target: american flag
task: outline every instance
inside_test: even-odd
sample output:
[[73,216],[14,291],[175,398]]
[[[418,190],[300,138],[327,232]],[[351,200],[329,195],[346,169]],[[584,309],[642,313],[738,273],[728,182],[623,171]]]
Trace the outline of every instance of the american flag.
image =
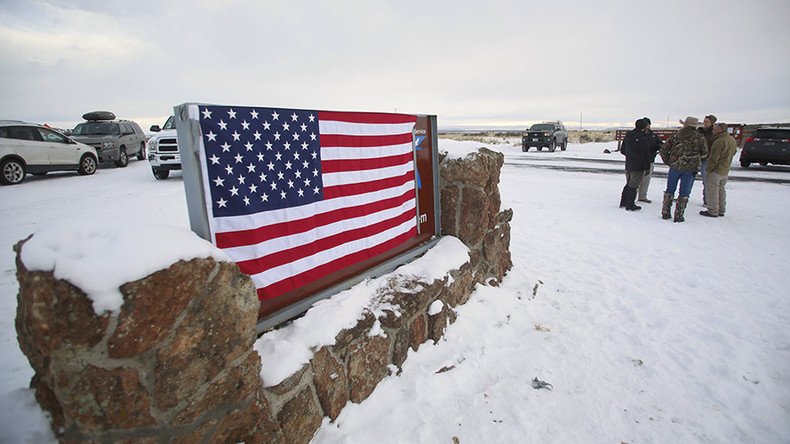
[[201,132],[201,152],[210,230],[216,245],[225,251],[254,282],[260,299],[272,299],[347,267],[391,250],[417,235],[417,220],[414,158],[412,142],[416,116],[399,114],[334,112],[303,110],[199,105],[198,109]]

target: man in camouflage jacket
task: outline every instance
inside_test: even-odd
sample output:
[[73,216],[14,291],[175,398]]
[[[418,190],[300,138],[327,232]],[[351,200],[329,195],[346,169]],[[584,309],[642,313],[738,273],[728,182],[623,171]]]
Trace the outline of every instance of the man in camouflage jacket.
[[695,128],[699,123],[698,118],[689,116],[681,122],[684,126],[669,138],[660,151],[660,155],[664,163],[669,166],[667,182],[662,208],[662,219],[670,219],[671,206],[675,191],[680,183],[680,189],[675,209],[674,222],[683,222],[685,209],[688,201],[696,174],[699,170],[703,159],[707,158],[708,152],[706,140]]

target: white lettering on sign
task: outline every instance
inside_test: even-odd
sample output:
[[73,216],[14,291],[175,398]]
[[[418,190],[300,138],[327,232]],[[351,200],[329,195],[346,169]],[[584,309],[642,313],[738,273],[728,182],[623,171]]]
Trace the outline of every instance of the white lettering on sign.
[[423,223],[427,222],[428,219],[427,214],[420,214],[419,219],[419,223]]

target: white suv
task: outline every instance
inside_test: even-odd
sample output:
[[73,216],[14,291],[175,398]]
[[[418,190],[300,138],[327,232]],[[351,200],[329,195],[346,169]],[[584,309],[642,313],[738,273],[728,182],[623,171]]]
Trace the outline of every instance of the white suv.
[[181,164],[178,146],[174,116],[169,116],[162,129],[157,125],[151,126],[150,130],[155,133],[149,140],[147,149],[149,162],[151,165],[152,171],[155,178],[161,180],[167,179],[171,170],[181,170]]
[[11,185],[21,183],[27,174],[43,175],[51,171],[75,170],[81,175],[90,175],[96,171],[98,158],[96,151],[93,147],[77,142],[57,132],[43,126],[19,121],[5,121],[0,121],[0,182],[4,185]]

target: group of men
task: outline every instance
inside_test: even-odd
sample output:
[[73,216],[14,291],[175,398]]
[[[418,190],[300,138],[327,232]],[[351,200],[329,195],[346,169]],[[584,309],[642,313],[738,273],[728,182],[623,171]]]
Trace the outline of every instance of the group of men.
[[[679,122],[683,125],[664,143],[651,129],[650,119],[645,117],[636,121],[634,129],[627,132],[621,146],[621,153],[625,155],[626,184],[621,193],[620,207],[630,211],[641,210],[635,201],[650,203],[647,194],[656,156],[660,155],[663,162],[669,166],[666,189],[664,193],[661,213],[663,219],[684,222],[684,214],[696,175],[700,171],[703,184],[703,202],[706,207],[700,214],[712,218],[724,216],[726,209],[726,184],[731,163],[737,149],[737,142],[728,132],[726,123],[717,123],[717,118],[711,114],[704,118],[703,126],[699,128],[699,118],[689,116]],[[675,200],[674,219],[672,215],[672,204]],[[679,185],[678,199],[674,197]]]

